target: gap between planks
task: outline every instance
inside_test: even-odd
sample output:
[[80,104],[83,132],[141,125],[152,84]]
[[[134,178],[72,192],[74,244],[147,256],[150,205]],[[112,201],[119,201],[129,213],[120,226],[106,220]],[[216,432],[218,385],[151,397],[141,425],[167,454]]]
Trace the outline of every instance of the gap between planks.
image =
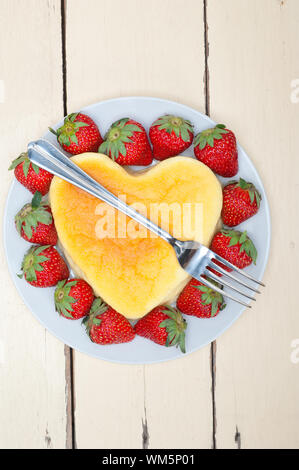
[[[208,25],[207,11],[208,9],[208,0],[203,0],[203,10],[204,32],[204,50],[205,60],[204,79],[205,101],[205,111],[206,115],[210,116],[210,97],[209,74],[208,60],[209,54]],[[216,341],[212,341],[210,349],[210,359],[211,381],[211,388],[212,410],[212,449],[217,449],[216,440],[217,423],[216,418],[216,400],[215,396],[216,378]]]
[[[210,352],[211,387],[212,409],[212,421],[213,425],[212,432],[212,449],[217,449],[217,443],[216,439],[217,431],[217,421],[216,398],[216,357],[217,345],[216,340],[211,343]],[[205,61],[204,81],[205,95],[205,112],[210,118],[210,94],[209,71],[209,66],[208,62],[209,54],[208,22],[208,0],[203,0],[203,10],[204,32],[204,39]],[[236,424],[236,430],[234,438],[237,448],[241,450],[241,435],[238,429],[238,427]]]
[[[66,449],[76,449],[75,426],[75,411],[74,388],[74,362],[73,349],[65,345],[64,351],[65,353],[65,385],[66,407]],[[63,111],[65,117],[67,114],[67,75],[66,52],[66,0],[61,0],[61,42],[62,64],[63,97],[62,95],[63,105]]]

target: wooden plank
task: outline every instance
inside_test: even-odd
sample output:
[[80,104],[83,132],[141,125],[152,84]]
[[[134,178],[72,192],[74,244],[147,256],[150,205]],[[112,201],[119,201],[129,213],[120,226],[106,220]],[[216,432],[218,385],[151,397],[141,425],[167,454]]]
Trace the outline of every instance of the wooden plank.
[[[204,111],[205,107],[204,86],[203,82],[205,66],[204,47],[203,2],[195,0],[188,0],[188,6],[179,0],[129,0],[125,1],[93,0],[85,2],[83,15],[80,0],[67,1],[66,23],[67,83],[68,111],[74,111],[85,105],[99,100],[126,95],[144,95],[161,97],[176,100]],[[150,366],[120,366],[91,359],[75,352],[75,418],[77,447],[82,448],[95,446],[100,448],[161,447],[210,447],[212,443],[212,407],[211,394],[210,351],[209,347],[178,361]]]
[[217,447],[267,448],[298,448],[299,442],[298,424],[299,414],[299,369],[290,359],[292,340],[298,338],[299,324],[297,300],[296,296],[299,260],[297,243],[299,226],[298,221],[298,145],[299,105],[291,100],[291,82],[299,77],[297,62],[299,51],[298,30],[299,2],[295,0],[276,1],[272,0],[228,0],[224,2],[208,0],[210,96],[211,115],[216,121],[224,122],[236,131],[238,139],[248,152],[261,175],[270,201],[273,228],[271,254],[265,277],[267,287],[250,313],[246,312],[238,322],[217,341],[216,376]]
[[213,444],[213,422],[211,385],[210,351],[210,345],[185,358],[167,363],[145,367],[145,397],[148,439],[151,448],[189,449],[196,448],[211,448]]
[[[7,0],[1,2],[0,31],[0,62],[2,95],[0,105],[0,117],[1,135],[0,146],[1,156],[0,163],[1,185],[0,203],[2,224],[3,209],[8,189],[13,177],[12,173],[7,171],[10,161],[26,148],[27,142],[42,135],[49,124],[57,121],[62,112],[61,42],[60,37],[60,0],[43,1],[37,0]],[[0,297],[6,301],[0,320],[0,410],[2,426],[0,428],[0,448],[64,448],[66,443],[66,413],[64,345],[47,332],[34,318],[24,305],[16,291],[8,274],[4,255],[1,251],[0,284]]]

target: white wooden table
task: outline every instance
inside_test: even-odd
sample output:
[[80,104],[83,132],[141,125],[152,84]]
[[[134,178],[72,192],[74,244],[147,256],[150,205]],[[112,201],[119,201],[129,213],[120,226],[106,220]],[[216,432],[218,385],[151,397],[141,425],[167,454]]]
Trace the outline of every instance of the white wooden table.
[[251,311],[247,311],[231,328],[212,345],[178,361],[148,366],[121,366],[100,361],[70,350],[40,326],[21,301],[9,277],[3,251],[1,251],[0,382],[0,448],[230,448],[299,447],[299,349],[298,277],[299,273],[298,226],[299,156],[299,0],[125,0],[0,0],[0,144],[1,212],[13,176],[7,172],[8,163],[25,149],[27,142],[43,134],[48,125],[55,123],[67,112],[78,111],[81,106],[107,98],[130,95],[149,95],[176,100],[210,114],[212,118],[231,127],[253,160],[264,182],[271,206],[273,233],[270,259],[265,276],[267,288]]

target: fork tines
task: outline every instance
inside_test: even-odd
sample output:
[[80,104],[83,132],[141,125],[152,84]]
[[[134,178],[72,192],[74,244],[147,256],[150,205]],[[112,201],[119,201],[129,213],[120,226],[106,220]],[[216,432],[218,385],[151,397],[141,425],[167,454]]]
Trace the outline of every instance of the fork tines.
[[[231,284],[215,273],[221,274],[231,279],[231,280],[256,293],[260,293],[260,291],[243,280],[231,273],[227,271],[216,263],[215,260],[221,263],[242,276],[259,285],[265,286],[262,282],[256,279],[252,276],[238,268],[228,261],[221,257],[215,253],[213,253],[213,258],[211,258],[209,263],[206,268],[206,273],[212,280],[216,281],[226,287],[251,300],[255,301],[256,299],[247,293],[235,286]],[[252,308],[249,304],[240,299],[235,297],[223,290],[213,284],[202,276],[200,276],[202,283],[223,295],[247,307]],[[210,270],[213,269],[213,272]]]

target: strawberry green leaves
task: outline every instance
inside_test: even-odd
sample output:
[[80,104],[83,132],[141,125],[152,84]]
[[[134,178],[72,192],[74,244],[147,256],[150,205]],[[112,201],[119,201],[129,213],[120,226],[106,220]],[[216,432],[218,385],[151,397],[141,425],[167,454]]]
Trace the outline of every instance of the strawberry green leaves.
[[228,230],[224,229],[220,232],[225,236],[230,238],[230,240],[228,246],[230,247],[235,245],[240,244],[240,248],[239,253],[245,252],[252,260],[254,264],[256,264],[257,256],[257,251],[252,241],[248,236],[246,231],[242,232],[233,230]]
[[156,120],[153,124],[153,126],[158,126],[159,130],[164,130],[170,134],[171,134],[173,131],[177,138],[181,137],[184,142],[190,142],[191,138],[189,132],[193,135],[193,127],[190,121],[177,116],[169,115],[165,115]]
[[99,153],[103,153],[111,157],[114,161],[120,156],[118,155],[126,156],[127,152],[125,143],[132,143],[132,137],[135,132],[142,132],[142,129],[135,124],[129,123],[130,119],[128,118],[124,118],[113,123],[105,137],[105,141],[101,144],[98,150]]
[[94,300],[91,308],[89,313],[82,321],[82,323],[85,327],[87,334],[89,335],[91,328],[94,325],[99,327],[102,321],[101,318],[97,318],[108,310],[108,305],[99,297]]
[[240,178],[238,184],[237,182],[237,186],[244,190],[248,191],[251,203],[253,204],[255,199],[258,209],[260,207],[261,195],[254,185],[254,184],[247,182],[242,178]]
[[68,318],[73,318],[71,313],[73,310],[72,304],[78,300],[69,295],[71,288],[77,284],[78,280],[71,281],[63,280],[58,282],[54,295],[54,299],[56,311],[61,315],[63,315]]
[[19,275],[20,279],[24,274],[27,282],[32,282],[37,280],[36,272],[41,272],[44,268],[42,265],[42,263],[50,259],[42,254],[43,251],[50,247],[50,245],[46,245],[44,246],[34,246],[29,249],[25,255],[23,260],[21,270],[22,268],[22,274]]
[[89,315],[95,315],[97,316],[102,314],[107,310],[108,306],[100,297],[97,297],[93,302]]
[[173,346],[179,347],[184,354],[186,352],[185,343],[185,332],[187,325],[180,312],[174,308],[168,307],[164,310],[162,312],[170,318],[165,320],[160,323],[160,328],[165,328],[168,334],[167,339],[165,345],[166,347]]
[[40,173],[39,172],[39,168],[37,165],[30,162],[28,155],[26,152],[22,152],[19,157],[12,162],[8,169],[11,170],[15,169],[18,165],[23,163],[23,171],[25,178],[27,178],[30,165],[36,174]]
[[57,136],[57,139],[61,145],[70,146],[72,142],[78,146],[78,139],[76,133],[80,128],[89,126],[89,124],[85,122],[79,121],[75,121],[79,113],[72,113],[67,116],[64,120],[64,125],[59,128],[55,131],[55,130],[49,127],[49,129],[53,134]]
[[38,209],[36,208],[40,207],[42,199],[42,194],[38,191],[36,191],[32,199],[31,205],[33,209]]
[[[222,295],[211,288],[204,285],[199,285],[195,286],[196,285],[192,286],[194,287],[202,292],[201,299],[202,304],[205,305],[211,305],[211,317],[213,317],[217,314],[218,310],[218,309],[223,310],[224,309],[226,305],[224,303],[223,297]],[[218,284],[212,280],[213,279],[208,278],[209,282],[211,282],[219,287],[219,284]]]
[[234,185],[236,187],[248,192],[250,198],[251,204],[254,204],[254,200],[256,203],[258,209],[260,207],[260,203],[262,198],[260,193],[257,189],[254,184],[246,181],[242,178],[240,177],[239,181],[230,181],[227,185],[227,186]]
[[42,201],[42,196],[40,192],[36,191],[33,197],[32,202],[27,204],[16,214],[15,219],[15,224],[18,232],[20,235],[22,229],[28,238],[31,239],[33,232],[37,227],[39,223],[49,225],[52,223],[53,219],[51,212],[47,210],[48,206]]
[[245,230],[241,236],[239,242],[241,245],[240,252],[241,254],[244,250],[246,252],[248,256],[252,259],[253,263],[256,264],[257,255],[257,251],[253,243],[249,237],[248,238],[247,233]]
[[198,134],[197,135],[194,140],[194,147],[199,146],[201,150],[208,144],[211,147],[215,146],[214,145],[214,139],[219,140],[221,140],[224,133],[225,135],[228,131],[225,128],[226,126],[222,124],[218,124],[213,128],[211,128],[203,131]]

